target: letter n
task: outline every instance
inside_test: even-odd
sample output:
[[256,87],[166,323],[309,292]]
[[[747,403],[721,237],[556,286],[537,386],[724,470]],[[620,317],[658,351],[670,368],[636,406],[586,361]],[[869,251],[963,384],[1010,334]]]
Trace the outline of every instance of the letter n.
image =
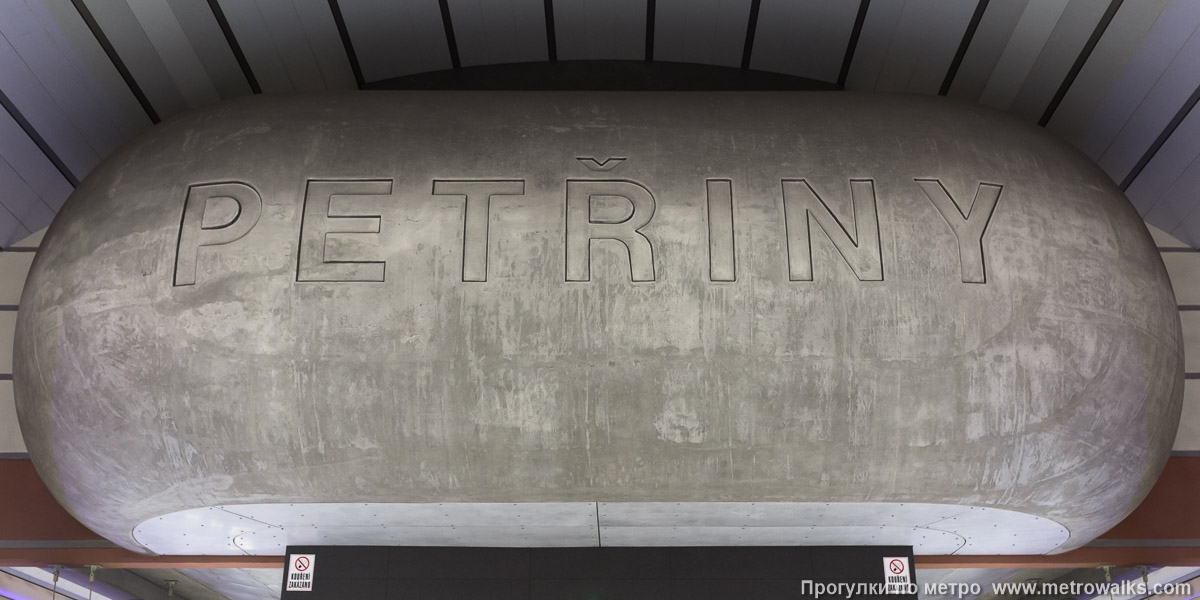
[[804,179],[782,181],[785,224],[788,253],[789,278],[793,281],[813,281],[811,238],[814,224],[823,231],[860,281],[883,281],[883,270],[879,225],[873,181],[868,179],[851,179],[850,184],[853,219],[850,230],[835,216],[827,204]]

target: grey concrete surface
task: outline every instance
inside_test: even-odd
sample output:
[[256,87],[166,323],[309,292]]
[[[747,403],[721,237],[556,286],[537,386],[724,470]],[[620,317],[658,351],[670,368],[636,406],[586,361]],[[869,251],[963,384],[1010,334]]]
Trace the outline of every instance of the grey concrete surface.
[[1038,129],[984,108],[929,98],[845,94],[354,93],[243,99],[172,119],[118,150],[79,187],[46,235],[20,303],[14,371],[19,420],[33,460],[55,496],[86,525],[135,550],[134,525],[182,509],[254,503],[603,502],[851,502],[955,504],[1029,513],[1070,529],[1061,551],[1087,543],[1133,509],[1157,478],[1177,429],[1182,389],[1181,333],[1174,297],[1158,252],[1133,209],[1095,164]]

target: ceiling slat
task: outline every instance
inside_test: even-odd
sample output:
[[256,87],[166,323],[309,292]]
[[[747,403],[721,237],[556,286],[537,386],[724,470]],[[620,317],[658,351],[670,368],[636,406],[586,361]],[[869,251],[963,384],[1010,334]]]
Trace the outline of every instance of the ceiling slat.
[[750,66],[754,69],[784,73],[829,82],[836,82],[860,3],[842,0],[762,0]]
[[1097,31],[1105,13],[1111,4],[1111,0],[1070,0],[1026,76],[1021,82],[1013,99],[1010,111],[1028,121],[1037,122],[1041,117],[1093,34]]
[[[334,89],[345,90],[356,89],[357,85],[345,47],[342,43],[329,3],[309,0],[289,0],[293,6],[301,27],[300,31],[305,35],[315,63],[305,63],[304,68],[312,69],[314,64],[323,81],[323,89]],[[287,35],[296,35],[290,31]]]
[[187,110],[188,105],[159,54],[125,0],[75,0],[75,4],[85,19],[94,19],[95,27],[93,32],[101,42],[109,44],[115,54],[111,56],[118,69],[124,68],[128,74],[127,81],[136,94],[142,93],[152,109],[151,118],[166,118]]
[[[1197,179],[1200,175],[1200,111],[1192,110],[1149,162],[1138,177],[1126,191],[1126,195],[1147,221],[1157,224],[1167,231],[1175,229],[1191,214],[1197,205],[1197,192],[1200,188]],[[1200,235],[1200,228],[1194,231]]]
[[899,30],[893,39],[874,90],[934,94],[939,90],[956,52],[960,41],[974,14],[976,3],[959,0],[908,0],[897,26]]
[[69,195],[73,188],[9,113],[0,108],[0,198],[0,205],[4,210],[0,214],[0,248],[5,248],[47,225]]
[[0,35],[0,88],[15,108],[61,160],[70,175],[79,180],[101,160],[96,150],[73,124],[70,118],[41,84],[30,69],[4,37]]
[[457,34],[456,38],[462,66],[541,61],[548,59],[544,5],[543,0],[516,0],[500,3],[489,0],[447,0]]
[[[11,66],[13,75],[20,75],[30,86],[40,89],[57,107],[44,107],[48,110],[59,109],[69,122],[62,125],[75,129],[88,147],[79,151],[102,156],[112,151],[127,138],[105,109],[104,104],[86,84],[83,78],[32,12],[22,3],[6,3],[0,10],[0,33],[15,54],[9,57],[20,62]],[[24,105],[18,94],[10,91],[9,95],[20,111],[32,120],[35,116],[29,111],[39,111],[42,107]],[[74,175],[83,175],[72,167]]]
[[[216,16],[208,3],[194,0],[167,0],[167,4],[178,22],[189,45],[199,62],[203,71],[220,99],[228,99],[249,94],[253,91],[239,64],[235,53],[226,40]],[[139,0],[145,2],[153,2],[153,0]]]
[[741,66],[752,0],[656,0],[657,17],[655,21],[654,58],[659,61],[686,62],[737,67]]
[[646,0],[612,0],[604,2],[596,2],[592,0],[556,0],[554,6],[555,27],[558,45],[558,59],[563,60],[607,59],[612,60],[643,60],[645,55],[645,36]]
[[[1147,153],[1200,86],[1200,30],[1196,30],[1190,37],[1155,84],[1145,96],[1097,162],[1115,181],[1122,182],[1132,172],[1139,161]],[[1196,4],[1196,9],[1200,12],[1200,4]]]
[[1016,98],[1022,83],[1028,76],[1068,5],[1068,0],[1038,0],[1027,5],[979,98],[980,103],[1003,110],[1009,109]]
[[989,2],[977,30],[947,93],[949,97],[977,101],[981,95],[1006,48],[1021,17],[1030,0],[1007,0],[1001,1]]
[[448,69],[452,67],[438,0],[340,0],[340,5],[362,69],[364,78],[367,83],[417,73]]
[[7,110],[0,109],[0,158],[14,170],[42,203],[55,212],[59,209],[73,190],[73,186],[39,147],[36,141],[29,136]]
[[[1055,91],[1038,120],[1038,125],[1045,126],[1051,118],[1065,94],[1073,84],[1084,64],[1089,61],[1093,51],[1105,34],[1116,13],[1123,4],[1125,0],[1107,0],[1107,6],[1085,41],[1074,61],[1061,78]],[[1050,60],[1045,60],[1046,56],[1041,57],[1018,97],[1017,101],[1018,111],[1022,110],[1020,106],[1025,102],[1024,98],[1030,97],[1034,98],[1033,102],[1040,104],[1040,100],[1035,95],[1026,93],[1028,87],[1043,77],[1051,81],[1059,79],[1053,64],[1054,57],[1053,52]],[[1086,15],[1082,18],[1077,19],[1072,16],[1069,21],[1086,21]],[[1074,3],[1068,7],[1067,13],[1072,13]],[[1052,35],[1052,43],[1056,36]],[[1070,38],[1068,34],[1063,38]]]
[[[156,52],[159,66],[165,70],[167,76],[186,103],[187,107],[199,107],[219,101],[220,96],[178,20],[169,5],[159,0],[125,0],[129,10],[151,45],[149,48],[139,44],[139,50]],[[171,112],[160,107],[160,115],[171,116]],[[113,1],[105,5],[120,6],[120,2]]]
[[907,2],[903,0],[873,0],[866,15],[861,34],[845,83],[845,89],[864,91],[874,90],[878,81],[894,39],[900,34],[899,23]]
[[1200,24],[1200,5],[1192,0],[1173,0],[1163,11],[1128,62],[1079,135],[1071,137],[1077,147],[1094,160],[1099,159],[1115,140],[1130,118],[1160,79]]
[[1105,97],[1115,84],[1118,78],[1170,0],[1138,0],[1134,2],[1127,2],[1117,12],[1089,58],[1068,90],[1047,126],[1049,130],[1070,142],[1075,143],[1082,131]]

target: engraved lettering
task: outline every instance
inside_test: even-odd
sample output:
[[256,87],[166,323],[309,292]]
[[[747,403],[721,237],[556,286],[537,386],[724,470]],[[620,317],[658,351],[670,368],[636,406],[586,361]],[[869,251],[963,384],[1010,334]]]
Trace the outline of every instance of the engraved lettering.
[[496,195],[523,195],[525,187],[524,180],[435,180],[433,186],[433,195],[455,195],[465,197],[463,251],[462,282],[487,282],[488,248],[488,234],[490,215],[490,198]]
[[706,181],[709,237],[710,281],[736,281],[736,263],[733,212],[732,181],[727,179],[710,179]]
[[785,224],[788,253],[789,277],[792,281],[813,281],[811,238],[811,227],[815,222],[824,232],[860,281],[883,281],[883,272],[879,225],[873,179],[850,179],[854,232],[850,233],[825,202],[821,199],[805,179],[782,180]]
[[[379,255],[378,238],[365,236],[380,233],[381,217],[376,198],[368,198],[392,194],[392,184],[390,180],[311,180],[307,182],[300,233],[297,273],[297,282],[349,282],[353,281],[384,282],[386,263]],[[375,250],[375,256],[365,257],[358,253],[364,250]]]
[[[651,220],[655,210],[655,200],[649,190],[635,182],[623,180],[597,180],[569,179],[567,183],[566,206],[566,281],[589,281],[591,245],[593,240],[616,240],[624,245],[629,255],[631,280],[635,282],[655,281],[653,250],[651,242],[640,230]],[[630,209],[623,215],[602,214],[600,199],[621,199]]]
[[959,249],[961,275],[963,283],[986,283],[985,259],[982,240],[998,202],[1003,186],[998,184],[982,183],[978,184],[975,197],[965,213],[938,179],[918,179],[914,179],[950,227],[956,237]]
[[[177,244],[177,254],[173,282],[174,286],[194,285],[196,281],[196,270],[199,251],[201,247],[227,244],[236,241],[244,236],[257,224],[262,212],[262,201],[257,191],[247,184],[235,182],[225,182],[190,186],[186,197]],[[230,218],[213,220],[209,212],[211,203],[220,199],[230,199],[237,205]]]

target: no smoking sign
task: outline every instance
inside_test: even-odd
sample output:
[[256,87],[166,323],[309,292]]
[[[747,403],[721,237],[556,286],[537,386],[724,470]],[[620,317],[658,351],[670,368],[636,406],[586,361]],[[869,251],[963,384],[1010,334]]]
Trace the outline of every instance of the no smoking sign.
[[285,591],[312,591],[313,581],[313,576],[315,569],[315,554],[294,554],[289,556],[288,571]]
[[911,584],[910,567],[908,557],[883,557],[884,566],[885,588],[885,594],[911,594]]

